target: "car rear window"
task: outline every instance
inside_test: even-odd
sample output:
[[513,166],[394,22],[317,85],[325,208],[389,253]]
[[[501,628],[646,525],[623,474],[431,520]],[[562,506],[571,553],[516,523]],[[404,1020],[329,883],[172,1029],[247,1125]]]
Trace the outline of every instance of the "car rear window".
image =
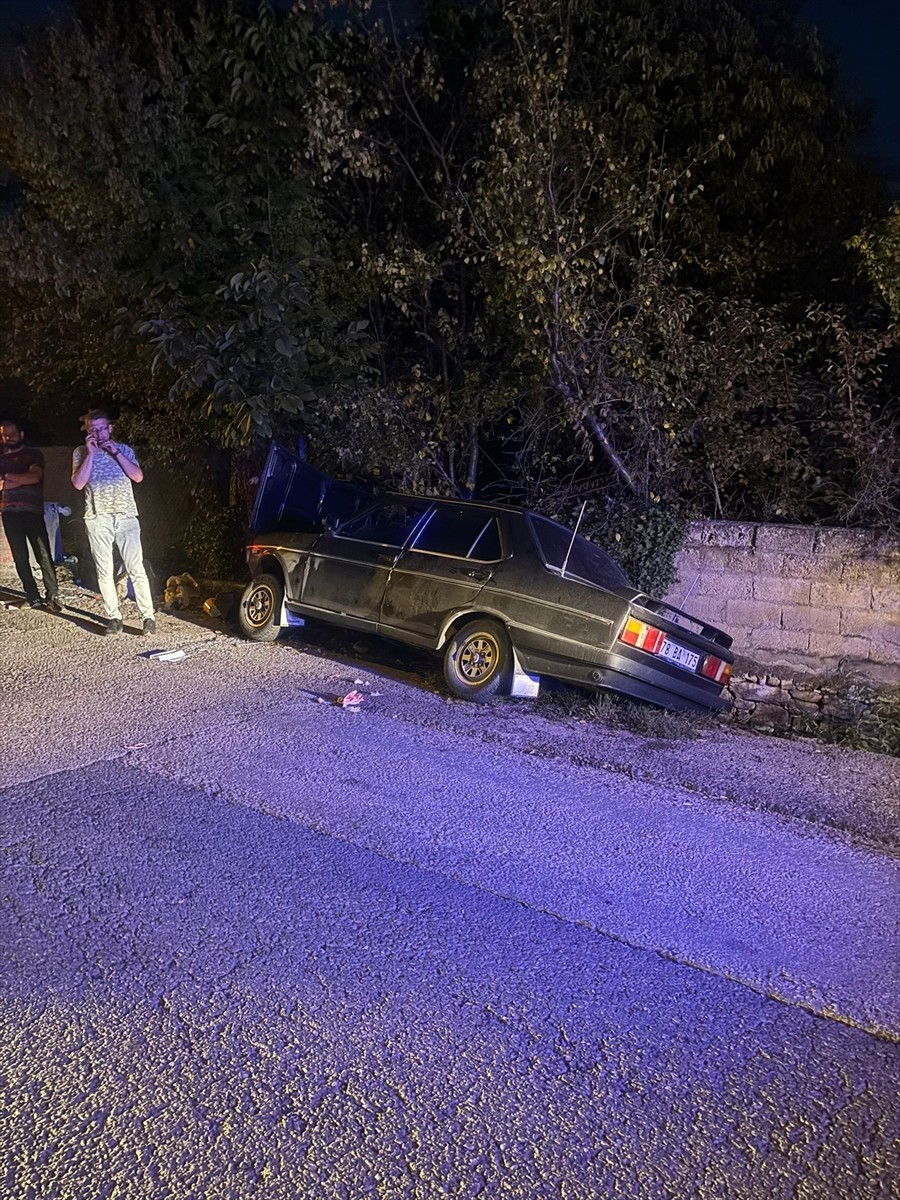
[[606,552],[578,534],[573,537],[572,530],[546,518],[530,513],[530,519],[540,554],[548,568],[561,573],[565,564],[565,575],[610,589],[630,586],[627,578],[617,562]]
[[416,539],[412,548],[418,551],[489,562],[498,561],[501,556],[501,541],[496,517],[487,510],[462,506],[440,504]]

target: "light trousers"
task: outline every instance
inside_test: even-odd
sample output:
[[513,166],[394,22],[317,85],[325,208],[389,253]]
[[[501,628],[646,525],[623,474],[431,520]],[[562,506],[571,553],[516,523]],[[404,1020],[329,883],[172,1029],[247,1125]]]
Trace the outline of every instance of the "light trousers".
[[100,514],[84,521],[97,574],[99,590],[109,618],[122,620],[114,573],[113,547],[118,547],[125,569],[132,582],[136,602],[143,620],[154,618],[153,603],[150,586],[143,561],[140,524],[137,517],[112,514]]

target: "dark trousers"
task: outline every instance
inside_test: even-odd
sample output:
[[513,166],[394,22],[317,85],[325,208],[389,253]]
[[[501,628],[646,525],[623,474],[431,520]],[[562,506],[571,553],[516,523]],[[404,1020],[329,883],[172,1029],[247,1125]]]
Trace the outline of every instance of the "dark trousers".
[[16,569],[29,602],[41,599],[31,568],[28,549],[29,543],[33,549],[43,577],[46,599],[58,599],[58,583],[50,549],[48,533],[42,513],[22,511],[3,511],[2,518],[4,531],[12,553]]

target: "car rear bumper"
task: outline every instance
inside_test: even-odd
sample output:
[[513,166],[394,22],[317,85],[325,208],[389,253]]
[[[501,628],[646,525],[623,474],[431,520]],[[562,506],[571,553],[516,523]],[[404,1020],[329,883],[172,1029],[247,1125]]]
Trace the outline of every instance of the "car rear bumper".
[[677,711],[725,713],[731,710],[731,698],[719,686],[696,675],[658,662],[638,652],[632,657],[612,651],[602,651],[593,655],[594,662],[518,649],[523,668],[531,674],[550,676],[586,689],[615,691],[629,697]]

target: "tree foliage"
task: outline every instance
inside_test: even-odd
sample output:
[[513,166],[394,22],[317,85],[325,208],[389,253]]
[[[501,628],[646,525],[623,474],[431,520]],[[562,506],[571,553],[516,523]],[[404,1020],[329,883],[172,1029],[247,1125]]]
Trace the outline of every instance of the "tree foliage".
[[[356,94],[382,97],[367,126],[366,197],[366,253],[379,303],[395,309],[379,320],[393,346],[405,347],[402,379],[414,361],[426,416],[435,396],[455,392],[452,412],[471,415],[473,394],[496,402],[474,413],[482,438],[498,445],[497,419],[507,405],[507,482],[534,504],[566,474],[578,485],[622,486],[639,496],[688,504],[696,512],[790,518],[890,512],[889,488],[863,488],[866,502],[847,504],[869,445],[889,445],[890,423],[879,410],[877,372],[869,371],[867,436],[847,438],[846,423],[857,419],[808,309],[849,261],[844,242],[872,193],[846,142],[853,123],[829,93],[826,67],[815,39],[771,9],[756,27],[738,7],[687,0],[671,6],[521,0],[469,9],[439,3],[431,9],[421,38],[412,44],[376,34],[367,37]],[[830,459],[841,485],[825,487],[820,466]]]
[[262,434],[305,431],[319,464],[416,488],[468,493],[487,487],[562,514],[581,496],[596,497],[595,526],[613,528],[621,494],[651,529],[675,529],[663,512],[795,520],[885,520],[895,512],[896,209],[884,217],[875,183],[852,153],[857,119],[835,99],[834,77],[815,36],[788,5],[732,0],[511,0],[436,0],[421,10],[415,33],[401,35],[363,8],[338,21],[304,2],[283,10],[180,0],[172,11],[129,0],[128,12],[83,0],[83,22],[50,34],[24,54],[0,101],[0,156],[21,184],[0,225],[8,337],[0,366],[25,378],[41,400],[75,390],[113,399],[159,440],[243,444]]
[[[38,48],[25,56],[7,98],[1,154],[24,186],[23,199],[4,229],[5,259],[11,266],[16,347],[37,381],[108,393],[123,401],[168,390],[171,400],[208,419],[206,429],[218,440],[238,442],[253,432],[270,434],[278,418],[302,415],[322,402],[343,371],[354,371],[363,356],[363,323],[350,317],[358,301],[338,267],[344,239],[331,225],[308,158],[307,111],[315,94],[324,36],[312,14],[299,5],[280,18],[265,4],[253,15],[236,6],[209,10],[198,4],[188,20],[141,2],[125,30],[112,18],[94,27],[51,32]],[[62,334],[52,367],[46,364],[44,337],[49,324]],[[86,326],[102,341],[95,354],[78,353]]]

